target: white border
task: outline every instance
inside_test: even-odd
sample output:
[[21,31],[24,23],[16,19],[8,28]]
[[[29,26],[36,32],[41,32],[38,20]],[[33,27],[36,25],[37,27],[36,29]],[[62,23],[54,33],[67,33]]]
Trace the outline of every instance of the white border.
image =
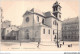
[[[44,54],[50,53],[48,54],[52,53],[54,54],[54,53],[58,54],[56,53],[63,54],[65,52],[80,52],[78,51],[0,51],[0,53],[30,53],[28,54],[33,53],[39,53],[37,54],[42,53],[46,53]],[[79,36],[79,46],[80,44],[80,34]],[[79,8],[79,15],[80,13],[80,7]],[[1,21],[0,23],[0,29],[1,27]],[[80,32],[80,26],[79,28],[79,34]],[[80,4],[79,2],[79,6],[80,6]],[[1,35],[1,34],[0,32],[0,37]],[[80,2],[80,0],[77,1],[79,1]],[[80,21],[80,19],[78,20]],[[1,43],[0,45],[1,47]],[[12,1],[13,1],[14,0],[12,0]],[[66,0],[66,1],[67,1],[68,0]],[[79,16],[80,18],[80,15]],[[1,20],[1,19],[0,18],[0,20]],[[1,31],[1,28],[0,30]],[[79,23],[80,23],[80,22],[79,22]]]

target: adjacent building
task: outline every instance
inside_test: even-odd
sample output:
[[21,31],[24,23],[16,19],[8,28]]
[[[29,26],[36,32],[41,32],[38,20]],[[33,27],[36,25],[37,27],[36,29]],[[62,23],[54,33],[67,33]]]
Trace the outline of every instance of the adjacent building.
[[11,22],[7,20],[6,20],[2,22],[1,27],[1,36],[2,40],[17,40],[18,38],[18,36],[19,32],[18,34],[19,30],[18,27],[14,25],[11,25]]
[[62,40],[67,41],[79,41],[79,19],[80,18],[77,17],[73,18],[67,19],[62,22]]
[[19,28],[17,26],[13,25],[11,25],[11,26],[5,29],[5,34],[4,39],[7,40],[18,40]]
[[4,39],[6,28],[10,27],[11,26],[11,22],[7,20],[3,21],[2,20],[1,27],[1,35],[2,39]]

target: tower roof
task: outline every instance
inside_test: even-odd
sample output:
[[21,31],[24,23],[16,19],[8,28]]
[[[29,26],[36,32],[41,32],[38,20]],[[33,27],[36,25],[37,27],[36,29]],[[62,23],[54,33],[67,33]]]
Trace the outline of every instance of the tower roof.
[[53,7],[58,6],[60,6],[61,7],[59,2],[57,0],[53,5]]

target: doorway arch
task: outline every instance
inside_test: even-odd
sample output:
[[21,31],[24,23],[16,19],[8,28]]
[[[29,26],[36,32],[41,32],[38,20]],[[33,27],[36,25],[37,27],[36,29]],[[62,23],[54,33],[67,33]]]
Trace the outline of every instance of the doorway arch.
[[29,30],[27,28],[26,33],[26,37],[24,38],[29,39]]

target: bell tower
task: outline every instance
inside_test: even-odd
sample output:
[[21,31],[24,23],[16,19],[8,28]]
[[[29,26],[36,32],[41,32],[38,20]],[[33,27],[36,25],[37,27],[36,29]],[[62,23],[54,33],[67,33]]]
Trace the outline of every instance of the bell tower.
[[57,19],[61,20],[61,9],[60,2],[59,4],[57,0],[53,5],[52,9],[53,7],[53,14]]

